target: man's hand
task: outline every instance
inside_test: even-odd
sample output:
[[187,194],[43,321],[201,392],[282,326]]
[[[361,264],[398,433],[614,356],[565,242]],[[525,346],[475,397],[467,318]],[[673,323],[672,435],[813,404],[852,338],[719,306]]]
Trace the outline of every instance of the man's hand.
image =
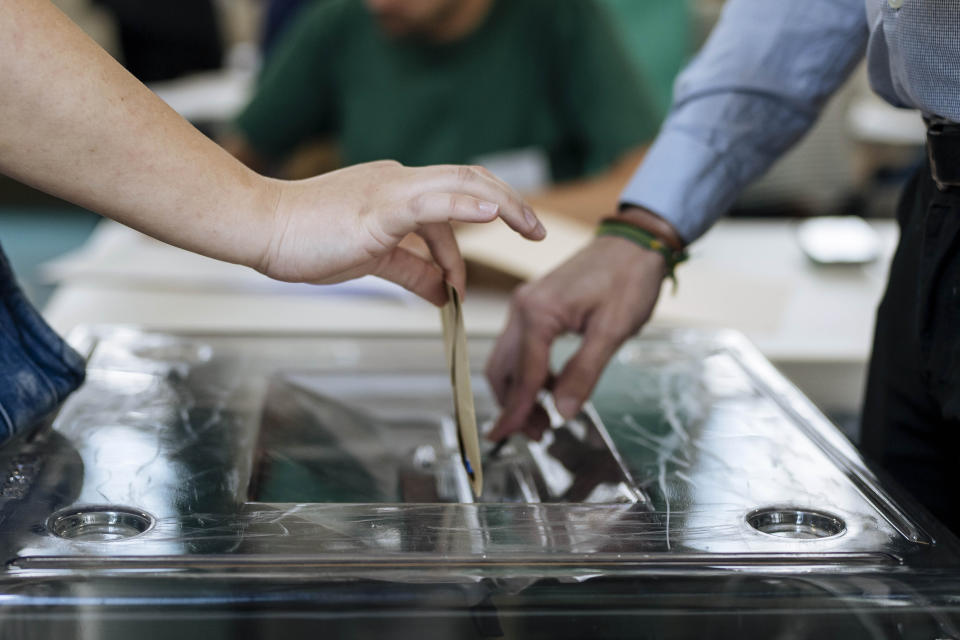
[[[500,217],[513,229],[530,240],[541,240],[547,232],[518,194],[483,168],[464,166],[405,167],[396,162],[386,161],[357,165],[307,180],[292,182],[277,182],[278,198],[271,231],[257,269],[276,279],[330,284],[372,273],[395,282],[439,306],[447,300],[443,281],[448,281],[464,293],[465,267],[450,226],[451,221],[485,223]],[[409,233],[419,234],[429,248],[432,260],[398,245]]]
[[[649,319],[658,298],[665,271],[665,260],[660,254],[640,247],[628,240],[615,237],[599,237],[567,262],[539,281],[524,285],[515,293],[507,326],[497,343],[487,365],[487,377],[504,411],[488,438],[496,440],[521,430],[534,439],[539,439],[544,422],[530,419],[538,392],[550,380],[549,359],[550,347],[557,337],[570,332],[582,334],[583,340],[579,349],[565,365],[551,386],[558,411],[565,419],[574,416],[589,397],[607,363],[622,343],[637,332]],[[667,224],[657,217],[654,223]]]

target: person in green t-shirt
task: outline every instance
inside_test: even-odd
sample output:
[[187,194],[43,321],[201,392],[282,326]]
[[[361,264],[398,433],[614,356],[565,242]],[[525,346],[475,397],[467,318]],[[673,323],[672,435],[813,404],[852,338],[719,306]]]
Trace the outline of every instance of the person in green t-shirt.
[[442,163],[482,164],[531,196],[531,203],[592,220],[615,209],[617,197],[658,126],[655,110],[604,9],[590,0],[317,0],[303,9],[266,62],[255,96],[235,122],[235,134],[223,142],[232,153],[255,168],[284,159],[308,141],[334,140],[343,166],[389,157],[414,166]]

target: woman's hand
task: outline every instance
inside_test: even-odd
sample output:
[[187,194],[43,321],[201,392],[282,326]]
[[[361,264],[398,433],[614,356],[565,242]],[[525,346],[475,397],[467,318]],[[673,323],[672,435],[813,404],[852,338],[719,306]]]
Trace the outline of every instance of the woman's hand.
[[[279,279],[329,284],[370,273],[390,279],[440,305],[445,301],[444,278],[463,290],[465,269],[449,225],[449,221],[488,222],[499,216],[527,238],[540,239],[546,232],[516,193],[482,168],[443,166],[412,169],[391,161],[359,165],[305,181],[284,182],[257,175],[196,130],[113,60],[48,1],[6,0],[0,18],[0,172],[105,215],[163,241],[217,259],[247,265]],[[408,233],[419,233],[431,251],[432,261],[396,247]]]
[[[279,189],[271,232],[256,268],[273,279],[317,283],[333,283],[369,274],[391,280],[438,305],[446,302],[445,279],[463,292],[465,284],[465,267],[450,226],[451,221],[486,223],[500,216],[510,227],[533,241],[545,237],[544,228],[518,194],[483,168],[464,166],[405,167],[391,160],[357,165],[307,180],[292,182],[273,182]],[[429,247],[432,261],[397,245],[411,232],[420,235]]]

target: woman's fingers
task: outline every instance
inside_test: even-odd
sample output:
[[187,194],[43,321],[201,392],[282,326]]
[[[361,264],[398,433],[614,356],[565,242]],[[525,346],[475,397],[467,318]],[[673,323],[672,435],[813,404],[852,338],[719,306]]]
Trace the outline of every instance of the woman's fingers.
[[448,223],[426,224],[419,232],[419,236],[423,238],[427,245],[433,258],[443,271],[445,280],[454,286],[458,290],[461,300],[465,297],[466,277],[466,267],[455,238],[452,229]]
[[[423,188],[426,192],[451,195],[460,194],[470,196],[482,202],[498,205],[497,214],[513,229],[530,240],[542,240],[546,235],[546,231],[530,207],[525,203],[520,195],[507,184],[482,167],[465,166],[439,165],[413,170],[420,172],[421,176],[412,186]],[[448,217],[447,220],[477,221],[468,218]],[[416,202],[419,194],[411,193],[411,201]],[[428,220],[434,222],[440,220]]]
[[469,195],[453,193],[430,192],[421,192],[407,200],[405,210],[401,209],[397,214],[389,214],[382,222],[383,229],[395,237],[401,237],[411,232],[417,232],[423,225],[442,223],[448,223],[453,220],[476,223],[485,223],[496,219],[500,211],[500,205],[495,202],[483,200]]

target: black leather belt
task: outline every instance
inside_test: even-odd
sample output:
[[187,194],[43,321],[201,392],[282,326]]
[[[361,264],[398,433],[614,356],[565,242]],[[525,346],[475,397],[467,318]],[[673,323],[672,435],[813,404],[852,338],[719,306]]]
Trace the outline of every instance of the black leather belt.
[[927,119],[927,148],[930,168],[932,177],[938,188],[942,191],[947,191],[960,189],[960,124],[940,119]]

